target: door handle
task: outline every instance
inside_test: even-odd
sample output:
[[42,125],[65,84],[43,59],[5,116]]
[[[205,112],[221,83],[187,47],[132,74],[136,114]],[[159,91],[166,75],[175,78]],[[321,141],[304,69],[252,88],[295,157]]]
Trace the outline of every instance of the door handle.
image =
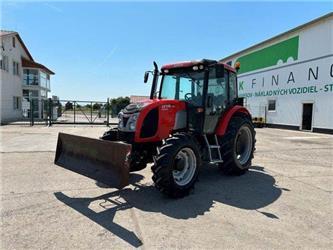
[[209,108],[213,106],[213,96],[209,95],[207,99],[207,107],[209,107]]

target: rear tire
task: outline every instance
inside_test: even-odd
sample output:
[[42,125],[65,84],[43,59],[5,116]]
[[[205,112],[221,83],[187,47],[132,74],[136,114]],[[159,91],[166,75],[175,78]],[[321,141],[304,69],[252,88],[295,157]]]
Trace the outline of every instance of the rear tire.
[[245,116],[238,116],[232,117],[228,126],[226,133],[222,138],[221,143],[221,150],[223,162],[220,166],[220,168],[224,174],[229,175],[241,175],[247,172],[252,163],[253,154],[255,149],[255,131],[252,123],[250,117],[243,115]]
[[154,164],[152,167],[153,176],[152,178],[155,184],[155,187],[161,192],[166,195],[174,198],[178,198],[186,196],[194,186],[197,179],[199,167],[201,166],[201,160],[199,150],[197,144],[193,138],[186,134],[176,134],[172,137],[167,139],[160,149],[155,159]]

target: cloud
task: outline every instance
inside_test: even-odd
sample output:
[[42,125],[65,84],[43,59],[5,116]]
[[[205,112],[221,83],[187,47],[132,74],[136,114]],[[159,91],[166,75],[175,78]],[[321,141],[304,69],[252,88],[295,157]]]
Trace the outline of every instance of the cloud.
[[[110,62],[110,60],[115,53],[117,51],[118,47],[116,44],[106,55],[105,57],[101,58],[100,62],[96,64],[95,65],[92,69],[87,71],[87,73],[89,73],[93,75],[100,75],[101,73],[101,71],[100,70],[102,66],[109,62]],[[104,74],[109,77],[110,75],[110,73],[108,72]]]
[[64,12],[63,9],[60,8],[52,4],[48,3],[43,3],[43,5],[54,11],[59,13],[63,13]]

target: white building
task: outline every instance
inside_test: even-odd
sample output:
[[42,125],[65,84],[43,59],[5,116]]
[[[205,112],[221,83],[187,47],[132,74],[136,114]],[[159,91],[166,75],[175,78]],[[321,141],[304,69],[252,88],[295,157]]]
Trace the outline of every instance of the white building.
[[[32,113],[35,118],[43,118],[44,111],[43,108],[43,100],[48,99],[48,92],[50,92],[50,75],[54,74],[52,71],[43,65],[35,62],[21,38],[17,32],[7,31],[0,31],[1,46],[0,69],[1,78],[0,83],[0,124],[9,123],[7,122],[15,121],[30,117]],[[33,110],[31,113],[29,100],[31,100]]]
[[131,95],[130,98],[130,103],[134,103],[146,100],[150,98],[149,96],[145,96]]
[[238,61],[240,66],[238,85],[239,95],[245,97],[245,103],[255,117],[265,117],[268,126],[295,129],[306,130],[316,132],[333,133],[333,12],[326,15],[241,51],[222,59],[222,61],[231,65]]

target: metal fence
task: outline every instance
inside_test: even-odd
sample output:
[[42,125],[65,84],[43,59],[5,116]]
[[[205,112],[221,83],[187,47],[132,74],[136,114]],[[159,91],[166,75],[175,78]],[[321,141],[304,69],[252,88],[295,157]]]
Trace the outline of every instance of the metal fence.
[[[29,98],[23,98],[21,103],[17,105],[21,107],[20,109],[22,113],[21,118],[16,121],[8,124],[29,124],[30,126],[37,125],[44,125],[51,126],[54,124],[71,124],[104,125],[108,126],[111,125],[115,125],[118,121],[113,117],[117,117],[117,108],[113,107],[108,99],[105,101],[90,101],[68,100],[40,99],[31,97]],[[254,122],[258,122],[265,124],[267,120],[267,108],[265,104],[257,105],[249,104],[245,102],[243,106],[247,107],[252,115]]]
[[109,101],[105,102],[97,101],[85,101],[67,100],[63,100],[55,101],[51,100],[52,104],[51,103],[50,118],[51,116],[50,122],[53,124],[92,124],[109,125],[112,114]]
[[35,98],[23,98],[21,105],[22,118],[10,124],[28,124],[32,126],[35,125],[44,125],[51,126],[54,124],[80,124],[103,125],[107,126],[116,124],[114,117],[116,117],[116,113],[112,108],[109,99],[105,102],[101,101],[89,101],[67,100],[41,99]]
[[47,99],[39,99],[36,97],[32,97],[28,98],[22,98],[24,99],[18,101],[17,105],[16,110],[18,110],[22,113],[20,118],[15,118],[15,121],[7,124],[23,124],[38,125],[36,124],[44,125],[48,125],[48,106],[49,100]]

